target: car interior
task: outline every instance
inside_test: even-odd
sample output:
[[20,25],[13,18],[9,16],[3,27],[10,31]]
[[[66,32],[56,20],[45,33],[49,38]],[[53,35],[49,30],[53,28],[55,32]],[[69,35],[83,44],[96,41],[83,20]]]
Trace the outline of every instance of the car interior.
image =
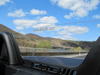
[[[95,41],[95,45],[90,51],[84,60],[77,59],[67,58],[62,58],[54,57],[56,58],[50,57],[46,57],[38,56],[40,57],[36,56],[30,58],[32,59],[27,59],[30,57],[22,57],[20,54],[19,49],[12,35],[12,34],[6,32],[4,33],[0,33],[0,74],[5,75],[6,69],[6,67],[10,65],[11,66],[15,66],[15,68],[18,64],[18,66],[22,66],[23,68],[32,69],[33,71],[30,72],[33,72],[33,73],[29,75],[40,75],[40,74],[41,72],[41,71],[46,72],[48,73],[41,74],[42,75],[49,75],[50,72],[50,75],[96,75],[100,75],[100,44],[96,44],[96,43]],[[20,75],[24,73],[26,72],[24,72],[20,74],[10,74],[13,75]],[[34,73],[34,71],[35,70],[39,70],[36,72],[40,72],[40,73]],[[75,62],[78,62],[78,64],[75,64]],[[67,60],[67,62],[64,61]],[[8,72],[10,75],[9,71]],[[28,75],[27,73],[26,75]],[[73,62],[70,62],[71,61]]]

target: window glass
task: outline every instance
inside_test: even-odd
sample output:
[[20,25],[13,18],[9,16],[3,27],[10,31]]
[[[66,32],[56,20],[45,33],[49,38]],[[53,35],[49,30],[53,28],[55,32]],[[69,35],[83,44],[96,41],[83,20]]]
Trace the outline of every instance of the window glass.
[[85,58],[85,57],[91,48],[94,47],[95,43],[97,39],[100,40],[99,35],[100,37],[100,0],[3,0],[1,1],[0,2],[0,32],[9,32],[13,34],[17,42],[21,52],[22,56],[49,56],[56,57],[73,58],[77,58],[81,59]]

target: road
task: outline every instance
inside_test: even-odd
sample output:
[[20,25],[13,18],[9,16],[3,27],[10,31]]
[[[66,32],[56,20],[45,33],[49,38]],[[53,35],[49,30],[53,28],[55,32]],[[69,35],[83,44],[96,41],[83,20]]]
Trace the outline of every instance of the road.
[[75,58],[85,58],[87,56],[85,55],[81,56],[73,57]]
[[[57,56],[27,56],[24,58],[31,60],[31,61],[40,62],[44,62],[42,63],[46,62],[44,63],[49,63],[53,65],[56,65],[70,67],[76,67],[80,65],[83,61],[84,57],[85,59],[86,54],[78,54],[80,55],[76,54],[78,55],[71,55]],[[73,60],[73,58],[74,58],[74,59]]]
[[55,56],[50,56],[53,57],[62,57],[67,58],[71,58],[84,59],[86,57],[87,53],[83,54],[77,54],[71,55],[67,55]]

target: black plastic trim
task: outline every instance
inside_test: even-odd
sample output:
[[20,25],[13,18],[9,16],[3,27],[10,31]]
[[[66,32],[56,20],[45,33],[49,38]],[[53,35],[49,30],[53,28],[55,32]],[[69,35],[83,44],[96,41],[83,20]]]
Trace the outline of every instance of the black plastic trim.
[[22,64],[23,62],[21,55],[20,57],[20,52],[17,44],[16,43],[16,42],[12,34],[8,32],[1,32],[0,35],[0,39],[2,39],[6,45],[7,46],[7,50],[9,55],[9,64],[13,64],[14,65],[18,64]]

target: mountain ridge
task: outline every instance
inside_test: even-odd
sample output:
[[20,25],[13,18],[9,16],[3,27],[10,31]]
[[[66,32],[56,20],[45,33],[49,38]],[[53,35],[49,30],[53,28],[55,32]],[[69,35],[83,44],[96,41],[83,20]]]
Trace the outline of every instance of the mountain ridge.
[[17,38],[16,39],[19,45],[19,46],[30,47],[34,47],[49,48],[61,48],[76,47],[80,47],[84,49],[87,48],[91,49],[90,48],[94,45],[94,41],[90,42],[91,41],[79,41],[65,40],[55,38],[45,37],[44,37],[34,34],[31,33],[24,35],[13,30],[1,24],[0,25],[0,32],[9,32],[14,34],[16,38],[17,35]]

